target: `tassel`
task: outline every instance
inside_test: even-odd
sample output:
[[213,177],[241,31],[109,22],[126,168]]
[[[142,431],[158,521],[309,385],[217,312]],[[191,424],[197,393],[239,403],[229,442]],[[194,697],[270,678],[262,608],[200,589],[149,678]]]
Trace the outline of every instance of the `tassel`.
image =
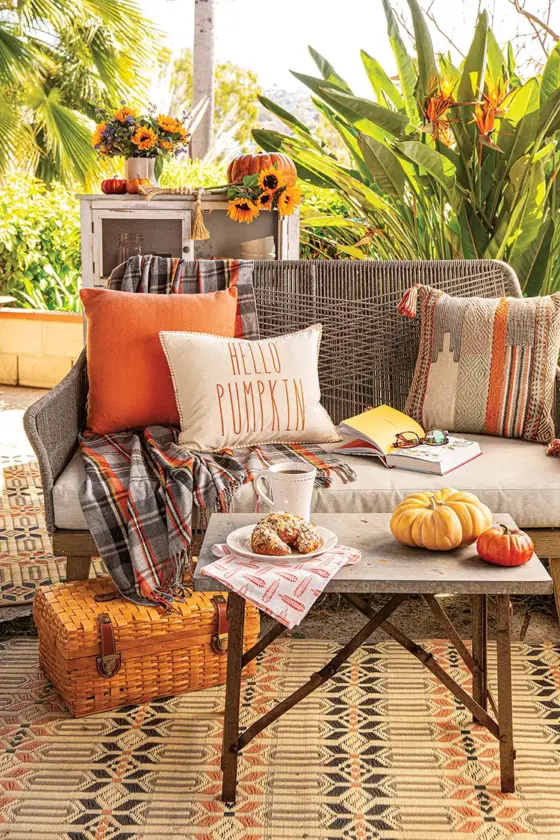
[[554,438],[548,445],[546,451],[546,455],[553,457],[560,457],[560,439]]
[[400,315],[405,317],[412,318],[416,317],[417,312],[418,290],[422,288],[421,284],[417,284],[405,291],[397,307],[397,310]]
[[191,235],[192,240],[207,240],[210,238],[210,234],[204,223],[203,214],[201,203],[203,190],[199,188],[197,195],[194,218],[192,226]]

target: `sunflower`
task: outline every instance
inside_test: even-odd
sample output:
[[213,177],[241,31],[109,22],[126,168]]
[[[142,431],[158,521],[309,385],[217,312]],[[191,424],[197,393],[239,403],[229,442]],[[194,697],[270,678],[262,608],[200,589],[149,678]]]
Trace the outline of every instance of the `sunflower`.
[[137,111],[134,109],[126,106],[114,112],[114,119],[121,123],[125,123],[129,117],[134,118],[137,116]]
[[301,201],[301,192],[298,186],[291,186],[284,189],[279,195],[277,201],[278,210],[281,215],[292,215]]
[[107,128],[107,122],[102,122],[97,124],[94,131],[92,135],[91,141],[93,146],[97,146],[101,144],[104,138],[105,132]]
[[183,127],[180,121],[170,116],[162,114],[159,114],[157,120],[158,126],[164,131],[171,133],[179,133],[179,130]]
[[269,211],[272,207],[273,197],[273,192],[265,191],[261,193],[258,199],[258,205],[261,210]]
[[259,207],[249,199],[243,197],[239,197],[229,201],[228,216],[231,220],[249,224],[259,215]]
[[131,142],[135,144],[140,150],[147,150],[153,148],[157,140],[155,132],[149,127],[140,126],[131,138]]
[[270,168],[262,170],[259,174],[258,184],[260,188],[269,192],[273,193],[277,190],[285,185],[285,176],[272,166]]
[[159,147],[164,150],[169,151],[173,149],[173,142],[170,140],[166,139],[162,139],[160,138],[158,142]]

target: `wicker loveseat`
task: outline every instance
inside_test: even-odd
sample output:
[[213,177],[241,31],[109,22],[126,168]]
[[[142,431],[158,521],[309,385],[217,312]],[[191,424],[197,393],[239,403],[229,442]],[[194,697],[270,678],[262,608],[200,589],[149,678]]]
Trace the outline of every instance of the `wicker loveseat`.
[[[414,369],[418,340],[418,322],[400,317],[395,309],[403,291],[419,281],[457,296],[522,296],[514,271],[501,262],[477,260],[436,262],[304,261],[255,263],[254,280],[261,334],[266,337],[288,332],[319,322],[324,326],[319,370],[324,404],[336,422],[381,402],[403,408]],[[23,423],[39,460],[44,492],[46,522],[55,554],[68,557],[68,579],[86,578],[96,547],[87,529],[77,496],[85,473],[77,447],[77,435],[84,422],[87,393],[87,366],[84,352],[64,381],[27,410]],[[509,511],[520,526],[531,531],[539,556],[549,557],[558,605],[560,600],[560,461],[546,457],[542,446],[529,442],[471,435],[480,442],[484,457],[462,467],[451,478],[452,486],[477,493],[494,511]],[[389,512],[406,494],[424,488],[448,486],[450,478],[386,469],[373,459],[348,458],[358,475],[357,482],[317,491],[314,498],[315,512]],[[252,483],[237,491],[234,511],[254,511],[255,499]]]

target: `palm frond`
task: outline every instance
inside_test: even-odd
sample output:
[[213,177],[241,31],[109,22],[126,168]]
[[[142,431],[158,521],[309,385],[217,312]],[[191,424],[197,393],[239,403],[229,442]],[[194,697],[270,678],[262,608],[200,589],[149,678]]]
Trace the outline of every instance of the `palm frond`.
[[16,168],[29,168],[38,156],[38,151],[31,128],[22,117],[21,109],[17,108],[8,100],[0,96],[0,135],[2,139],[0,146],[0,171],[3,175]]
[[38,140],[42,154],[36,173],[45,181],[58,180],[65,182],[76,181],[84,186],[88,184],[98,171],[96,157],[90,143],[91,125],[84,116],[62,104],[60,100],[60,91],[55,88],[47,92],[42,88],[36,88],[33,94],[32,104],[34,109]]
[[23,39],[17,36],[9,25],[3,24],[0,28],[0,83],[11,86],[21,85],[28,81],[32,71],[37,72],[37,68],[35,64],[36,56],[33,50],[28,47]]

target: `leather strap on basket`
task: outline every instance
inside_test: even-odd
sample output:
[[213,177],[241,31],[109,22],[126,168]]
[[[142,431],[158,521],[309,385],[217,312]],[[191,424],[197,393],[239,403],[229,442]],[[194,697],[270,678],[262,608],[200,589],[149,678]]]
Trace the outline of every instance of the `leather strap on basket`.
[[217,633],[213,634],[211,638],[211,645],[212,649],[216,654],[223,655],[227,654],[228,642],[228,636],[229,624],[226,613],[227,609],[227,601],[223,596],[218,595],[211,598],[216,609],[217,615]]
[[121,654],[117,653],[114,632],[109,614],[101,614],[97,616],[100,629],[101,641],[101,656],[96,657],[96,662],[98,673],[103,677],[110,678],[116,675],[120,669],[121,665]]

